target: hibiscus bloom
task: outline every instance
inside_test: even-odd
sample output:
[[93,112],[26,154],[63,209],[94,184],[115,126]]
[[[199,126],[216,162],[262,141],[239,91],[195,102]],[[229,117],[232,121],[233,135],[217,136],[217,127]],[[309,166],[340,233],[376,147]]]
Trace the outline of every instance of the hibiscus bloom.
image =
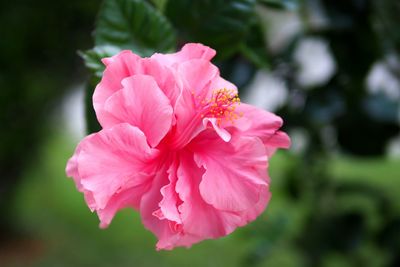
[[265,208],[271,196],[269,191],[268,160],[277,148],[287,148],[290,144],[289,137],[279,129],[282,125],[281,118],[271,113],[240,102],[236,86],[220,77],[218,68],[210,62],[216,51],[201,44],[187,44],[179,52],[172,54],[155,54],[149,58],[142,58],[129,51],[123,51],[113,57],[102,59],[106,67],[101,82],[97,85],[93,97],[94,108],[103,130],[85,137],[78,145],[66,168],[67,175],[73,178],[79,191],[83,193],[87,204],[92,211],[96,211],[100,220],[100,227],[107,227],[118,210],[129,207],[139,211],[145,227],[158,237],[157,249],[171,249],[177,246],[189,246],[202,240],[224,236],[254,220]]

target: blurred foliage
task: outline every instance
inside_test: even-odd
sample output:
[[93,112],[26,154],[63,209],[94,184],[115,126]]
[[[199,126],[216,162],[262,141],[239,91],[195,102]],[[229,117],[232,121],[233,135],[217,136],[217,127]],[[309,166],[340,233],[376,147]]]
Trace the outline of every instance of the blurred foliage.
[[90,40],[89,35],[97,9],[97,1],[49,1],[45,0],[31,1],[0,1],[0,61],[0,119],[1,123],[0,140],[0,208],[2,215],[0,222],[0,243],[9,235],[13,235],[10,219],[10,203],[23,171],[33,158],[38,157],[37,150],[48,131],[47,117],[68,87],[79,80],[74,78],[82,69],[81,64],[76,55],[76,49],[89,44]]
[[299,0],[259,0],[259,3],[269,8],[281,9],[292,10],[297,9],[299,6]]
[[[272,162],[280,173],[272,173],[274,197],[266,213],[254,223],[231,237],[194,246],[191,251],[181,250],[158,255],[150,251],[153,240],[141,244],[151,237],[140,232],[137,240],[135,229],[141,228],[136,214],[136,224],[130,229],[131,220],[116,221],[117,227],[109,229],[104,235],[92,229],[97,219],[89,216],[78,196],[62,195],[72,191],[68,181],[69,190],[65,190],[59,183],[45,179],[45,193],[41,194],[41,176],[62,176],[67,154],[55,159],[50,151],[43,160],[49,162],[54,170],[47,174],[44,162],[35,175],[37,180],[24,182],[15,207],[23,215],[17,218],[20,225],[32,232],[38,231],[49,244],[58,244],[51,255],[35,266],[54,266],[59,257],[67,261],[63,266],[77,265],[124,266],[134,257],[140,266],[188,266],[188,258],[193,258],[193,266],[263,266],[384,266],[391,267],[400,266],[400,248],[399,163],[375,159],[383,156],[387,142],[399,133],[399,101],[381,92],[370,93],[367,89],[366,80],[374,64],[393,58],[396,63],[386,65],[398,82],[400,75],[400,35],[399,24],[400,2],[391,0],[351,0],[347,1],[315,0],[104,0],[100,7],[99,1],[17,1],[0,3],[0,23],[7,26],[0,29],[0,66],[8,66],[0,70],[0,103],[2,110],[0,118],[5,131],[0,131],[0,209],[2,213],[0,232],[2,238],[9,233],[13,207],[9,205],[22,172],[37,153],[38,146],[49,130],[45,119],[68,87],[82,78],[82,67],[75,50],[84,49],[79,52],[90,72],[86,88],[86,108],[88,132],[100,130],[91,103],[91,97],[104,69],[100,59],[113,55],[123,49],[130,49],[142,56],[148,56],[155,52],[173,52],[187,42],[201,42],[216,49],[218,54],[214,62],[219,66],[222,76],[238,85],[241,94],[245,94],[258,71],[269,72],[286,82],[289,98],[277,111],[284,119],[287,132],[303,129],[309,141],[303,150],[278,155]],[[305,85],[299,82],[297,75],[301,67],[295,59],[296,50],[301,42],[309,38],[317,38],[326,42],[336,65],[333,75],[318,85]],[[276,49],[270,48],[272,25],[265,17],[284,14],[296,17],[301,25],[293,37]],[[45,202],[44,219],[37,217],[35,206]],[[119,260],[109,262],[101,261],[97,254],[106,254]],[[78,251],[63,257],[64,251],[73,251],[76,245],[89,254]],[[64,140],[49,145],[56,154]],[[91,49],[90,34],[98,10]],[[76,210],[80,221],[82,217],[87,225],[79,225]],[[47,201],[58,197],[59,204]],[[316,23],[316,17],[322,17],[322,22]],[[342,154],[348,154],[363,158],[353,158]]]
[[182,42],[188,42],[188,41],[205,43],[217,50],[219,58],[225,58],[239,50],[241,44],[253,33],[248,30],[255,22],[255,0],[235,0],[197,1],[177,0],[175,1],[168,1],[166,8],[166,15],[178,30]]

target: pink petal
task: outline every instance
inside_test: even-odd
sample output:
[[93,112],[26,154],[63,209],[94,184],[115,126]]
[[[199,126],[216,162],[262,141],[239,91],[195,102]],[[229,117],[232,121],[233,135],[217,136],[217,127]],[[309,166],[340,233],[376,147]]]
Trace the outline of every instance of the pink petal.
[[[243,225],[248,216],[225,211],[221,211],[206,203],[202,198],[199,191],[199,183],[204,172],[204,168],[199,168],[194,161],[193,154],[188,151],[179,155],[177,159],[173,160],[167,172],[166,167],[158,172],[156,177],[152,184],[152,188],[142,197],[140,210],[143,222],[146,228],[153,232],[159,240],[157,244],[157,249],[171,249],[178,246],[182,246],[189,247],[193,244],[205,239],[220,237],[230,233],[238,226]],[[166,189],[168,186],[172,190],[167,193]]]
[[139,74],[143,74],[152,76],[158,85],[171,102],[174,105],[179,94],[180,90],[176,83],[174,74],[170,68],[161,64],[156,60],[148,58],[141,58],[130,51],[123,51],[118,54],[110,58],[103,59],[103,62],[106,66],[102,79],[95,89],[93,96],[93,104],[98,118],[101,121],[104,114],[104,106],[108,98],[123,88],[122,81],[126,78]]
[[192,59],[203,59],[209,61],[215,56],[216,52],[212,49],[208,47],[198,43],[189,43],[185,44],[179,52],[171,54],[163,54],[155,53],[151,58],[155,59],[160,62],[164,65],[171,66],[178,63],[178,64]]
[[129,188],[135,187],[147,182],[151,178],[155,171],[155,161],[158,154],[158,151],[149,147],[144,135],[139,129],[128,124],[120,124],[108,129],[104,129],[98,133],[90,135],[81,141],[74,156],[70,159],[68,175],[72,175],[80,191],[85,191],[85,196],[92,200],[89,204],[90,208],[95,210],[103,209],[108,205],[111,198],[115,195]]
[[209,131],[205,131],[194,140],[190,148],[194,151],[196,161],[199,166],[203,166],[206,170],[200,184],[200,192],[204,200],[211,205],[220,210],[233,211],[241,211],[250,209],[260,200],[260,195],[268,185],[267,167],[268,165],[266,152],[259,138],[243,137],[234,134],[231,141],[227,143],[222,140],[213,132]]
[[197,59],[185,62],[179,65],[177,72],[181,80],[182,87],[181,94],[177,100],[175,108],[176,128],[174,128],[171,146],[175,148],[181,148],[185,145],[200,132],[205,129],[202,123],[202,103],[201,105],[202,100],[206,98],[210,91],[210,84],[219,77],[219,72],[217,68],[209,62],[204,60]]
[[97,85],[93,95],[93,102],[94,108],[96,112],[101,111],[106,100],[114,93],[122,88],[121,81],[125,78],[137,73],[141,73],[142,64],[141,62],[141,58],[137,55],[128,50],[125,50],[116,55],[111,58],[102,59],[106,66],[101,82]]
[[104,209],[98,209],[97,211],[100,221],[100,228],[106,228],[110,224],[117,211],[122,209],[128,207],[138,210],[140,205],[141,196],[150,189],[151,181],[150,179],[142,184],[126,189],[113,195],[106,205]]
[[[76,181],[77,188],[80,190],[82,187],[81,183],[80,182],[80,177],[78,169],[78,158],[81,150],[81,146],[79,145],[78,145],[73,155],[68,161],[66,167],[66,173],[68,177],[74,177]],[[85,138],[88,138],[92,135],[90,135]]]
[[177,208],[181,201],[175,189],[177,178],[177,173],[178,163],[176,159],[174,159],[167,172],[168,174],[169,183],[161,188],[161,193],[163,197],[159,204],[161,212],[164,218],[168,219],[168,220],[176,222],[178,224],[182,223],[179,212]]
[[232,91],[236,91],[236,93],[238,92],[237,87],[232,83],[228,81],[221,77],[217,77],[211,81],[209,88],[210,86],[210,91],[220,89],[228,89]]
[[218,125],[217,120],[216,118],[204,118],[203,120],[203,124],[206,128],[209,121],[210,122],[212,126],[216,133],[220,136],[223,141],[228,142],[229,142],[231,138],[231,134],[226,130]]
[[244,225],[256,219],[265,209],[271,197],[271,194],[268,187],[262,187],[260,194],[260,198],[258,202],[251,208],[247,210],[243,211],[239,213],[242,219],[242,221],[241,225]]
[[240,131],[242,135],[256,137],[260,138],[264,145],[267,151],[268,156],[272,155],[277,148],[290,148],[290,139],[287,134],[279,130],[282,125],[282,119],[278,116],[274,114],[259,108],[249,105],[243,103],[237,107],[235,111],[238,113],[242,113],[243,117],[235,121],[234,127]]
[[172,106],[175,106],[176,100],[180,93],[180,88],[177,84],[176,78],[173,70],[166,66],[161,64],[157,60],[150,58],[146,58],[142,60],[143,66],[143,74],[145,74],[153,77],[157,83],[159,87],[168,98],[170,101]]
[[168,184],[167,166],[163,167],[165,168],[159,169],[153,181],[150,189],[147,193],[143,195],[140,205],[140,212],[143,224],[149,230],[154,233],[159,240],[157,244],[157,249],[172,249],[179,240],[181,236],[181,229],[177,223],[164,218],[159,213],[160,211],[159,204],[162,200],[160,189]]
[[167,133],[171,127],[173,110],[168,99],[159,88],[156,82],[151,76],[143,75],[136,75],[126,78],[122,82],[123,88],[112,95],[106,102],[104,107],[105,113],[99,117],[101,125],[105,128],[111,127],[117,124],[127,122],[133,126],[137,126],[146,136],[148,141],[152,147],[155,147]]
[[199,190],[199,185],[206,170],[202,167],[198,167],[195,163],[192,152],[181,153],[180,164],[178,171],[178,181],[176,187],[178,193],[183,202],[179,209],[183,224],[183,230],[186,236],[198,237],[191,240],[194,243],[205,239],[221,237],[230,233],[237,227],[241,225],[242,219],[239,214],[229,211],[219,210],[205,202]]
[[[66,168],[66,173],[68,177],[73,177],[74,180],[77,188],[80,192],[84,193],[84,197],[87,204],[91,211],[93,211],[96,209],[96,205],[95,201],[93,197],[93,193],[90,191],[85,190],[85,189],[81,183],[81,177],[79,173],[78,166],[78,160],[81,149],[81,145],[78,145],[75,151],[73,156],[68,160]],[[94,134],[85,137],[87,138],[87,139]]]
[[215,80],[219,78],[219,72],[218,68],[207,60],[199,59],[192,59],[192,60],[181,63],[177,69],[178,75],[182,80],[184,89],[190,93],[194,92],[196,96],[206,96],[210,89],[209,86],[212,82],[217,83]]

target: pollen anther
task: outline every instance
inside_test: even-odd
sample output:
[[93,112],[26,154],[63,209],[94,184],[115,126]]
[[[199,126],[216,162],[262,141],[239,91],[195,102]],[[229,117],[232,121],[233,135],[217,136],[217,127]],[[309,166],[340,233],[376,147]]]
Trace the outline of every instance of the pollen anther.
[[237,94],[236,90],[228,89],[224,88],[222,89],[217,89],[213,90],[210,98],[202,100],[201,103],[206,110],[203,116],[208,117],[215,118],[217,119],[217,123],[219,126],[222,122],[222,120],[228,121],[232,123],[244,114],[235,112],[236,107],[240,104],[240,99]]

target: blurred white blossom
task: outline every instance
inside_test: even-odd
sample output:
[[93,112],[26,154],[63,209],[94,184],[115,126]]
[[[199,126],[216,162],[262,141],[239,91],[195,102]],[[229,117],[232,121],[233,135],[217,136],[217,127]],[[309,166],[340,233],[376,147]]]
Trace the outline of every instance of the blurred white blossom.
[[336,64],[327,43],[324,39],[311,37],[302,39],[297,46],[294,55],[294,60],[299,67],[296,77],[297,81],[301,86],[306,87],[311,87],[324,84],[332,77],[336,70]]
[[368,90],[371,94],[382,93],[390,99],[395,100],[400,100],[400,83],[399,78],[395,76],[395,74],[390,71],[390,65],[396,65],[396,60],[393,56],[389,56],[386,60],[379,61],[374,64],[371,69],[367,78],[367,86]]
[[277,77],[272,74],[265,71],[258,71],[255,76],[252,82],[247,88],[246,93],[242,97],[245,102],[256,106],[270,111],[274,111],[285,104],[287,100],[288,96],[288,90],[286,86],[284,81]]
[[296,154],[303,154],[306,150],[309,145],[310,141],[310,138],[308,133],[306,129],[297,127],[290,130],[289,135],[291,138],[291,144],[290,151]]
[[[84,105],[84,101],[85,93],[83,85],[79,85],[72,89],[71,89],[69,94],[64,98],[62,106],[62,113],[63,123],[65,126],[67,133],[71,138],[73,140],[78,141],[83,138],[86,134],[85,114]],[[60,123],[59,121],[55,123]]]
[[302,25],[300,17],[298,13],[294,11],[290,11],[276,10],[268,9],[260,6],[257,10],[257,12],[262,22],[267,29],[266,34],[266,41],[269,50],[275,53],[280,52],[286,48],[288,44],[302,29]]

